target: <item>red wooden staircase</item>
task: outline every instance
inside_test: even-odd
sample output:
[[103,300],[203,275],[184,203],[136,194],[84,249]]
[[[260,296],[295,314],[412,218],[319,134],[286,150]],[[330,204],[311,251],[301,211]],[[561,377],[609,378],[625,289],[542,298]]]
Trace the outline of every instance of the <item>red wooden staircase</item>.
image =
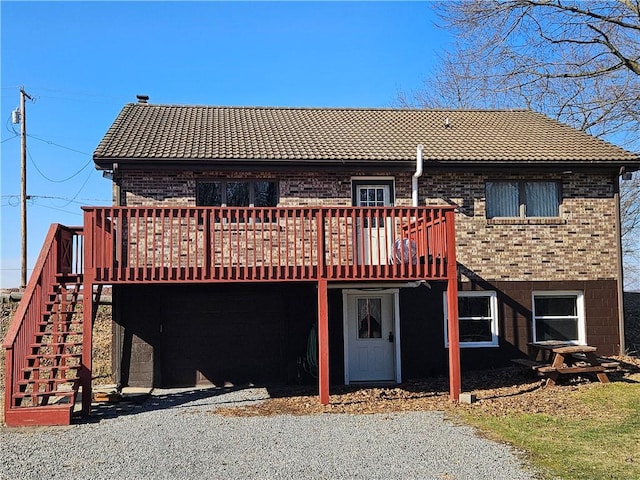
[[90,356],[91,344],[85,345],[82,295],[83,279],[81,272],[82,244],[82,229],[52,224],[26,290],[2,345],[5,350],[6,370],[5,405],[5,423],[9,426],[36,425],[69,425],[80,386],[90,389],[90,360],[86,362],[86,354]]

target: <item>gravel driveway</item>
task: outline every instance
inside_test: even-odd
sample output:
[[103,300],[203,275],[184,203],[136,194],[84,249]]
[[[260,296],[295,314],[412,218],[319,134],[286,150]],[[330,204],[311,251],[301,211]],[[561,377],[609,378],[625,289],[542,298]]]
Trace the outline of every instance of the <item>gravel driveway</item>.
[[93,422],[64,427],[17,429],[0,429],[1,479],[187,479],[191,478],[328,479],[340,478],[393,479],[532,479],[537,477],[526,469],[510,448],[476,436],[471,428],[455,425],[438,412],[414,412],[364,415],[332,414],[302,416],[228,417],[212,413],[217,406],[241,405],[269,398],[265,389],[255,388],[228,392],[210,389],[197,391],[157,390],[141,404],[119,404],[118,409],[103,407],[93,417]]

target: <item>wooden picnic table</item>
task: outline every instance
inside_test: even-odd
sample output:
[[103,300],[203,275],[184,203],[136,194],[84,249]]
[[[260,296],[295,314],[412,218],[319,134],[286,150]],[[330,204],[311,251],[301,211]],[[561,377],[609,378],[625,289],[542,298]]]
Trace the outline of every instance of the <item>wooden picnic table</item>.
[[618,366],[617,362],[607,362],[597,357],[595,353],[598,348],[587,345],[577,345],[564,342],[533,342],[528,344],[529,350],[529,359],[513,359],[514,362],[531,368],[548,379],[548,383],[553,386],[561,375],[577,375],[585,373],[594,373],[601,383],[610,383],[606,371]]

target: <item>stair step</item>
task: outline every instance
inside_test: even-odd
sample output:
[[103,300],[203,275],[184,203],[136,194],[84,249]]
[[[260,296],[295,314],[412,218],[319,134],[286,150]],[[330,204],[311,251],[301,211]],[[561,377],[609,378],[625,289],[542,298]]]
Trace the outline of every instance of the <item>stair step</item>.
[[[77,341],[81,341],[83,336],[81,332],[44,332],[35,334],[34,343],[64,343],[66,342],[73,343]],[[44,337],[50,337],[48,341]]]
[[[78,311],[72,310],[74,311],[56,312],[42,312],[44,319],[46,316],[46,320],[41,320],[36,323],[41,323],[48,324],[53,322],[54,320],[53,316],[57,314],[59,315],[72,316],[71,318],[66,318],[57,321],[62,322],[81,322],[82,311]],[[80,317],[75,318],[71,315],[77,315]]]
[[76,393],[74,390],[54,390],[46,392],[21,392],[15,393],[11,396],[15,399],[21,399],[31,397],[42,397],[46,396],[53,397],[63,397],[74,398]]
[[50,347],[71,347],[80,346],[84,343],[81,341],[70,341],[66,342],[46,342],[34,343],[30,345],[31,348]]
[[65,305],[69,307],[74,307],[67,310],[58,308],[54,308],[63,305],[63,302],[58,300],[46,301],[44,304],[44,313],[48,314],[49,313],[53,312],[70,313],[75,311],[76,306],[80,305],[79,300],[69,299]]
[[[42,330],[35,332],[35,335],[49,335],[56,334],[77,335],[81,335],[83,332],[81,328],[75,330],[61,329],[56,329],[52,328],[50,329]],[[40,328],[49,326],[53,327],[53,325],[49,324],[47,325],[41,325]],[[70,325],[76,327],[81,327],[81,324]]]
[[81,315],[83,311],[74,309],[69,310],[53,309],[45,309],[41,312],[42,318],[46,318],[48,320],[43,320],[43,322],[48,322],[54,320],[56,316],[59,317],[59,321],[72,321],[69,317],[73,317],[75,315]]
[[[79,306],[81,303],[78,294],[74,293],[59,293],[49,293],[44,301],[45,307],[52,307],[55,305],[62,305],[64,302],[68,305],[72,305],[77,303]],[[66,298],[61,298],[63,296]]]
[[[33,339],[35,343],[30,346],[59,346],[63,345],[72,346],[77,346],[82,345],[82,338],[77,338],[83,336],[80,334],[55,333],[53,334],[45,334],[35,336],[40,338]],[[53,337],[48,339],[44,337]]]
[[[39,325],[40,329],[35,333],[38,335],[49,334],[53,333],[64,334],[81,333],[82,331],[80,324],[69,325],[58,323],[57,327],[52,323],[48,323]],[[70,327],[77,327],[73,330],[70,330]]]
[[[64,321],[60,321],[57,323],[67,326],[71,326],[76,325],[81,326],[83,322],[81,321],[83,320],[62,320]],[[41,321],[37,322],[38,327],[39,326],[45,326],[45,327],[50,325],[53,326],[54,324],[54,320],[48,320],[46,321]]]
[[[77,313],[81,313],[75,309],[76,308],[69,310],[53,309],[49,309],[45,308],[45,310],[41,313],[44,315],[48,315],[46,316],[58,314],[63,315],[67,315]],[[55,305],[50,305],[53,306],[58,304],[53,304]]]
[[[17,383],[24,386],[32,385],[53,384],[76,383],[79,379],[79,377],[74,377],[72,378],[49,378],[39,379],[19,380]],[[38,390],[36,393],[40,393]]]
[[[48,359],[43,359],[41,358],[37,360],[31,359],[27,359],[27,363],[31,364],[31,366],[24,367],[21,371],[25,369],[34,368],[34,369],[41,368],[47,368],[52,369],[66,367],[70,368],[74,368],[81,369],[81,358],[73,359],[60,359],[56,360]],[[28,374],[28,371],[24,371],[24,374]],[[51,366],[50,363],[55,363]],[[73,365],[68,364],[73,362]]]
[[74,273],[58,273],[57,272],[56,277],[60,283],[74,283],[81,284],[83,280],[83,275],[80,273],[72,274]]
[[25,374],[30,374],[38,372],[45,374],[49,374],[51,370],[67,371],[70,370],[77,370],[81,368],[81,365],[66,365],[62,366],[50,365],[43,365],[36,367],[26,367],[21,370]]
[[61,354],[34,354],[26,355],[25,358],[29,360],[42,359],[52,359],[75,358],[81,358],[83,353],[63,353]]
[[[36,343],[46,343],[42,341],[42,337],[50,336],[51,337],[76,337],[80,336],[80,337],[84,334],[78,330],[78,332],[72,331],[74,332],[62,331],[47,331],[45,332],[37,332],[33,335],[36,337]],[[37,339],[40,338],[40,341]]]
[[5,421],[6,425],[11,427],[26,426],[37,426],[70,425],[73,405],[70,401],[69,403],[58,404],[42,406],[12,406],[5,409]]
[[67,322],[74,321],[74,315],[82,315],[82,311],[71,310],[67,311],[61,311],[43,312],[43,318],[47,318],[42,322],[52,322],[57,320],[59,322]]

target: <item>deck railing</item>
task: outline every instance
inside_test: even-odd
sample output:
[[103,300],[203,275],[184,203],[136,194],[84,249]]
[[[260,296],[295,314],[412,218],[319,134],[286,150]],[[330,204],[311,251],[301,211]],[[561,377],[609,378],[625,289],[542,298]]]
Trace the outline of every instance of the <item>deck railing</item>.
[[67,227],[57,224],[52,224],[49,230],[27,286],[25,292],[2,343],[5,353],[6,386],[5,391],[5,409],[10,409],[13,405],[12,393],[20,391],[18,382],[23,378],[23,369],[27,367],[28,357],[31,352],[36,330],[46,314],[50,297],[54,292],[54,288],[63,277],[81,273],[83,248],[82,235],[82,229],[78,227]]
[[334,280],[401,280],[446,278],[447,236],[454,235],[452,207],[288,207],[266,208],[214,207],[84,207],[87,263],[87,271],[97,283],[123,283],[189,281],[282,281],[327,279]]

